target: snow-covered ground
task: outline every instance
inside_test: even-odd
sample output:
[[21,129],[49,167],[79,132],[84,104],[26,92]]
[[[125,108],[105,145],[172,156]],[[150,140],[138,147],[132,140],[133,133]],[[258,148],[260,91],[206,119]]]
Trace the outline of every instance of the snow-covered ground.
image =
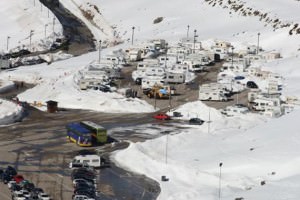
[[21,106],[14,103],[6,100],[0,99],[0,126],[3,125],[5,125],[13,123],[20,119],[23,112],[23,108]]
[[[0,47],[0,52],[7,52],[7,50],[11,50],[17,47],[23,47],[27,48],[32,51],[41,50],[45,48],[45,45],[50,45],[53,39],[53,35],[62,35],[62,27],[61,25],[51,11],[48,12],[48,9],[37,0],[25,0],[21,1],[17,0],[12,0],[8,1],[0,1],[0,11],[1,15],[0,24],[1,28],[0,35],[1,40]],[[31,36],[31,50],[30,47],[30,34]],[[53,17],[54,19],[54,28],[53,25]],[[53,32],[54,29],[55,34]]]
[[[141,143],[132,143],[129,148],[115,153],[113,158],[117,164],[129,170],[146,175],[158,181],[162,189],[159,199],[166,200],[179,200],[183,199],[202,200],[218,199],[220,170],[219,163],[222,162],[221,199],[234,199],[240,197],[259,200],[267,199],[290,200],[299,199],[300,193],[298,189],[300,184],[299,177],[299,128],[297,122],[300,113],[298,109],[291,113],[280,118],[271,120],[259,115],[253,114],[242,115],[228,118],[221,115],[217,110],[207,107],[200,102],[191,102],[177,109],[183,114],[183,119],[196,116],[212,121],[201,126],[184,125],[167,135]],[[139,0],[122,2],[115,0],[108,1],[100,0],[79,0],[73,1],[66,0],[60,1],[78,16],[82,12],[73,6],[80,5],[87,9],[89,1],[96,6],[106,21],[102,27],[107,33],[106,37],[113,40],[117,34],[125,41],[130,41],[132,33],[132,27],[135,26],[134,43],[139,43],[149,39],[162,38],[174,42],[187,35],[187,26],[189,25],[189,35],[193,36],[194,30],[197,30],[198,39],[202,41],[204,47],[210,45],[214,39],[228,40],[235,46],[236,50],[243,49],[248,44],[257,44],[257,33],[260,32],[260,45],[266,50],[275,50],[281,53],[282,59],[260,64],[269,70],[279,73],[284,76],[284,94],[300,98],[300,87],[299,50],[300,44],[299,35],[288,35],[290,27],[274,30],[271,26],[259,21],[258,17],[252,16],[243,17],[219,6],[213,7],[203,0],[171,1],[164,0],[158,1]],[[97,52],[54,63],[50,65],[43,64],[29,67],[21,67],[13,71],[1,72],[0,79],[20,80],[37,84],[37,86],[19,95],[19,99],[31,102],[37,101],[43,103],[47,100],[58,100],[61,107],[87,109],[110,112],[153,112],[153,107],[140,100],[126,99],[116,94],[104,94],[98,91],[79,91],[73,80],[74,74],[97,57]],[[298,12],[300,7],[300,3],[292,0],[286,1],[273,0],[257,1],[244,0],[247,5],[265,12],[269,12],[271,16],[279,16],[281,20],[297,22],[299,18]],[[163,17],[163,21],[157,24],[152,23],[158,17]],[[167,176],[170,180],[166,182],[161,181],[161,175]],[[102,39],[103,33],[96,34],[93,30],[96,39]],[[13,5],[3,1],[3,6]],[[265,181],[266,185],[261,185],[261,181]],[[109,26],[117,27],[112,30]],[[168,153],[166,158],[166,147]],[[144,131],[149,133],[148,129]]]

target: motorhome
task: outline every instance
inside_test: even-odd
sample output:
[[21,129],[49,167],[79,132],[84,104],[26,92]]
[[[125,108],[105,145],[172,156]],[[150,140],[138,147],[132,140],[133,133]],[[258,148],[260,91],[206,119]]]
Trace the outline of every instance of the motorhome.
[[146,75],[147,76],[155,76],[164,77],[166,73],[164,68],[160,67],[148,67],[148,69],[147,67],[145,71]]
[[164,80],[162,78],[156,77],[151,78],[147,77],[148,78],[143,78],[142,81],[141,88],[143,89],[147,89],[151,88],[155,85],[159,86],[163,86],[164,84]]
[[228,71],[234,72],[235,73],[239,73],[244,72],[244,68],[245,69],[243,64],[241,63],[242,64],[237,63],[233,63],[225,62],[221,68],[220,69],[221,72]]
[[192,60],[185,59],[182,64],[186,65],[187,66],[188,66],[189,71],[196,72],[200,72],[204,70],[204,66],[203,66],[201,61],[197,60],[190,59]]
[[228,101],[228,99],[224,94],[222,90],[200,90],[199,93],[199,100],[217,101]]
[[166,74],[166,78],[164,79],[165,83],[174,83],[178,84],[186,82],[185,81],[185,73],[177,73],[167,72]]
[[135,62],[133,61],[138,61],[142,59],[142,54],[141,49],[135,48],[131,48],[133,49],[126,49],[125,51],[127,55],[127,60],[131,61]]
[[178,62],[177,57],[176,55],[170,55],[166,54],[168,55],[160,56],[158,57],[160,66],[164,67],[169,66],[175,64],[179,63]]
[[227,116],[234,116],[240,114],[245,114],[249,113],[249,108],[245,106],[239,105],[234,105],[232,106],[228,106],[224,109],[221,110],[221,113]]
[[258,97],[260,98],[256,98],[253,103],[255,104],[251,107],[255,110],[258,111],[264,111],[268,108],[280,107],[280,99],[278,98],[274,98]]
[[73,166],[79,163],[83,163],[88,165],[88,166],[96,168],[100,168],[101,166],[101,157],[98,155],[77,155],[79,156],[75,156],[71,163],[69,164],[69,168],[73,168]]

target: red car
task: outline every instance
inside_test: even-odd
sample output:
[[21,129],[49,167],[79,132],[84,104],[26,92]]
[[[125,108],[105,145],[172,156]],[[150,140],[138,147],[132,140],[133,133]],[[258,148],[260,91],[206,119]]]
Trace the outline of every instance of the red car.
[[18,184],[24,180],[24,177],[21,175],[15,175],[13,178],[13,179],[16,183],[17,184]]
[[156,115],[152,117],[159,120],[169,120],[172,118],[170,116],[164,113],[158,113],[160,114],[156,114]]

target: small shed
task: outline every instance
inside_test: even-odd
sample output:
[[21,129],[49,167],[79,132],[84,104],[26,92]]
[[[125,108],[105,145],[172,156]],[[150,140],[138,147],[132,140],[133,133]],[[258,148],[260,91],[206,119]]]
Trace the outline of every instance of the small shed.
[[47,112],[52,113],[54,113],[58,111],[58,102],[51,100],[50,100],[46,102],[47,104]]

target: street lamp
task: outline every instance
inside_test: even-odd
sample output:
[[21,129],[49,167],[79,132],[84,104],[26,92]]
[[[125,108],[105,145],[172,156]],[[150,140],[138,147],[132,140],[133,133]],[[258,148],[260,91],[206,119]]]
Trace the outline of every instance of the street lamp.
[[53,34],[54,32],[55,21],[55,17],[53,17]]
[[29,49],[31,52],[31,46],[32,36],[34,31],[32,30],[30,30],[30,34],[29,39],[30,39],[29,44]]
[[235,47],[231,46],[232,54],[232,59],[231,57],[232,61],[231,60],[232,64],[231,62],[232,66],[233,68],[233,62],[234,52],[234,48]]
[[221,199],[221,169],[223,164],[221,161],[219,164],[220,171],[219,172],[219,200]]
[[48,24],[45,24],[44,35],[45,33],[45,39],[46,41],[47,32],[47,28]]
[[167,58],[168,60],[167,53],[168,47],[168,43],[166,43],[166,48],[165,61],[165,70],[167,67]]
[[257,46],[257,55],[259,52],[259,41],[260,33],[256,34],[258,35]]
[[190,26],[188,24],[187,27],[187,40],[189,36],[189,30]]
[[133,25],[132,30],[132,36],[131,43],[133,46],[134,33],[134,31],[135,27]]
[[7,36],[7,52],[9,47],[9,42],[10,36]]
[[99,53],[98,62],[100,65],[101,53],[101,45],[102,41],[100,39],[99,41]]
[[193,53],[195,53],[195,46],[196,40],[197,34],[196,36],[197,30],[195,28],[194,32],[194,36],[193,45]]

